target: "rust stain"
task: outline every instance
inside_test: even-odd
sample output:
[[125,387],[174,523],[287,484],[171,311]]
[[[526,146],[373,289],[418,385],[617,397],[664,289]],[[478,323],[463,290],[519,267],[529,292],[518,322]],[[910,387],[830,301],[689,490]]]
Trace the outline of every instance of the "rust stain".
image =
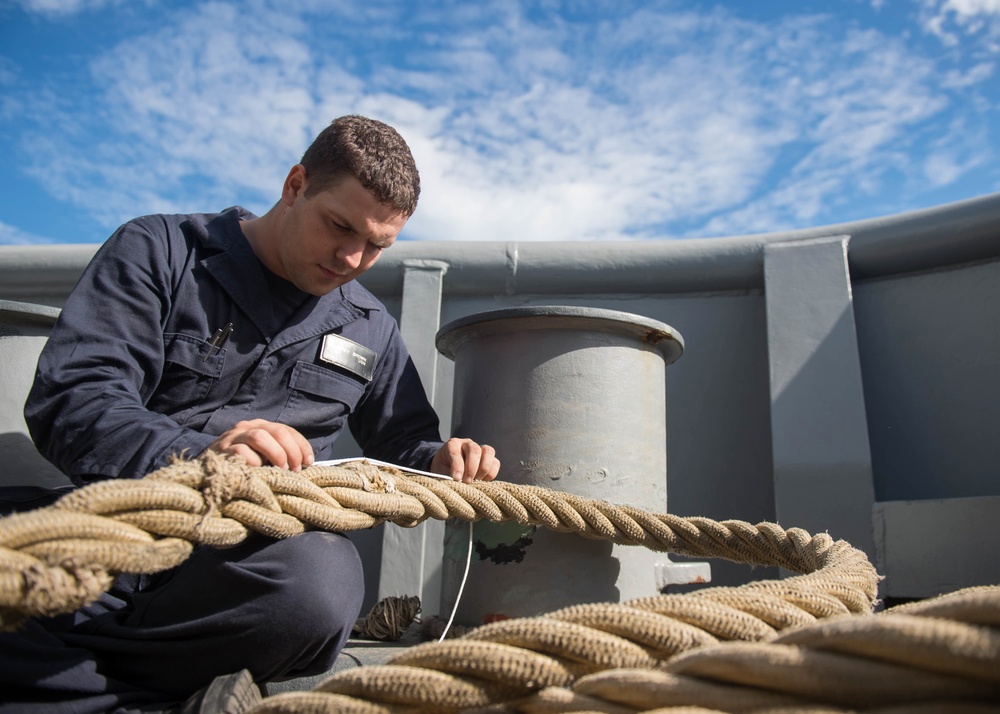
[[675,339],[671,334],[655,330],[648,330],[643,338],[643,341],[648,344],[658,344],[662,342]]

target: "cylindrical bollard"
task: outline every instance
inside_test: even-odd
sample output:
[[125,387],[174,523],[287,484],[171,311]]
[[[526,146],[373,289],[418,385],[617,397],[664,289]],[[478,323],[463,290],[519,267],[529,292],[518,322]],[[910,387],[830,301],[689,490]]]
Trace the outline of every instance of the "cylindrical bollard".
[[23,509],[31,507],[35,499],[45,496],[45,489],[68,487],[72,485],[69,479],[39,454],[31,441],[23,416],[24,403],[32,385],[39,355],[61,310],[49,306],[0,300],[0,456],[5,467],[0,473],[0,489],[4,490],[2,501],[21,502]]
[[[507,309],[467,316],[443,327],[436,338],[439,351],[456,362],[453,433],[495,446],[502,463],[501,478],[514,483],[528,484],[657,512],[666,512],[666,427],[665,366],[679,358],[684,348],[681,336],[666,324],[629,313],[593,308],[542,306]],[[663,556],[650,551],[516,524],[480,522],[473,525],[471,570],[455,617],[458,624],[477,625],[494,618],[532,616],[577,603],[618,601],[656,594],[654,566]],[[462,579],[469,545],[469,525],[455,522],[447,525],[442,580],[442,610],[451,613]]]

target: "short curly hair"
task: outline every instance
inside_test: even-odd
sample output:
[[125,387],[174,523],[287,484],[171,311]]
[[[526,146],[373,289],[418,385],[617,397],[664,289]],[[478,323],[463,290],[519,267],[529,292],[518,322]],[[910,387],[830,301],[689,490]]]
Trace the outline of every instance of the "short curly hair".
[[337,118],[316,137],[301,159],[308,182],[307,197],[329,188],[346,176],[354,177],[383,204],[391,206],[407,217],[415,212],[420,190],[419,173],[409,148],[402,136],[392,127],[382,122],[362,116],[350,115]]

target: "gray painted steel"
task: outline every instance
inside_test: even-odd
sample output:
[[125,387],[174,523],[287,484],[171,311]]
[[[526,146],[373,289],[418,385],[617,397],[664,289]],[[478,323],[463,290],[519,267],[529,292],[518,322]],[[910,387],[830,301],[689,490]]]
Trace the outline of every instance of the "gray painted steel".
[[[0,461],[3,465],[0,471],[0,485],[7,487],[67,487],[71,485],[69,479],[42,457],[32,443],[23,416],[23,405],[31,386],[39,355],[48,335],[60,312],[57,308],[0,299],[0,406]],[[28,500],[32,494],[26,492],[23,499]]]
[[[750,521],[777,520],[776,499],[804,514],[815,508],[816,494],[806,492],[788,499],[772,449],[786,437],[772,431],[772,423],[789,424],[788,414],[811,409],[807,390],[773,410],[771,377],[787,347],[776,314],[820,310],[820,293],[806,281],[786,293],[765,286],[765,252],[787,243],[831,236],[849,236],[847,259],[877,515],[882,503],[926,500],[928,519],[937,509],[945,520],[953,498],[976,503],[977,520],[961,530],[954,543],[984,567],[953,559],[923,557],[926,541],[897,517],[876,517],[875,545],[894,556],[886,561],[887,583],[934,583],[940,589],[969,582],[968,573],[1000,583],[996,554],[979,547],[983,530],[998,520],[1000,441],[995,434],[1000,418],[1000,251],[1000,193],[927,210],[852,223],[764,235],[677,241],[554,243],[397,243],[362,280],[426,347],[440,323],[499,308],[554,304],[625,311],[670,324],[686,336],[686,356],[670,368],[666,389],[671,419],[667,436],[671,513]],[[60,307],[97,246],[0,246],[0,298]],[[440,276],[440,314],[414,303],[410,262],[436,261],[448,267]],[[365,558],[369,603],[377,597],[383,548],[382,528],[351,534]],[[450,435],[454,364],[441,358],[432,374],[443,433]],[[871,527],[872,515],[855,510],[824,514],[814,527],[837,537]],[[850,362],[822,359],[824,340],[814,344],[817,359],[807,359],[808,346],[797,358],[817,371],[816,382],[858,384],[840,368]],[[713,561],[713,584],[731,585],[776,575],[773,570]],[[836,419],[829,426],[831,444],[845,439],[860,423],[856,418],[849,429]],[[4,394],[3,414],[21,416],[18,398]],[[351,438],[337,442],[338,457],[359,454]],[[35,368],[31,358],[9,370],[27,374]],[[406,593],[425,587],[426,567]],[[913,578],[896,578],[893,567],[911,568]],[[829,270],[843,271],[843,254]]]
[[[509,482],[538,486],[589,498],[633,505],[654,512],[665,512],[667,504],[666,415],[665,366],[681,357],[684,342],[672,327],[651,319],[618,311],[560,306],[510,308],[468,316],[444,326],[436,339],[441,352],[455,361],[455,400],[453,412],[454,431],[494,446],[502,456],[504,477]],[[455,621],[474,626],[490,616],[528,616],[583,602],[617,601],[656,594],[654,567],[660,556],[654,552],[511,523],[496,524],[480,520],[474,525],[472,566]],[[467,523],[456,523],[446,529],[442,600],[449,612],[458,593],[469,547]]]
[[[763,247],[771,243],[835,235],[851,235],[849,262],[853,280],[868,279],[991,259],[999,255],[1000,193],[894,216],[786,232],[734,237],[677,240],[511,243],[481,242],[397,242],[360,281],[381,297],[402,294],[405,260],[438,260],[450,266],[445,288],[447,296],[599,294],[688,293],[759,290],[763,287]],[[99,245],[41,245],[37,246],[0,246],[0,297],[60,306]]]
[[[393,596],[418,595],[424,613],[433,614],[439,611],[441,584],[441,566],[443,555],[444,522],[429,520],[411,529],[405,529],[389,523],[384,527],[383,542],[378,584],[378,599]],[[438,353],[434,343],[434,336],[439,326],[443,281],[448,268],[448,264],[440,261],[408,260],[404,264],[403,310],[399,321],[401,332],[419,374],[429,401],[437,407],[441,405],[436,395]]]
[[[854,301],[877,501],[1000,496],[1000,344],[1000,261],[995,260],[865,282],[854,286]],[[1000,255],[1000,223],[995,241]]]
[[879,560],[887,577],[880,587],[881,597],[912,598],[930,597],[961,588],[987,584],[1000,584],[1000,530],[997,526],[997,516],[1000,512],[1000,495],[991,497],[939,499],[912,501],[889,501],[876,504],[874,512],[874,525],[879,537]]
[[[864,398],[847,259],[846,236],[769,244],[765,249],[765,275],[770,373],[772,447],[777,522],[795,525],[813,533],[826,531],[831,523],[840,524],[837,535],[868,554],[874,563],[876,553],[870,518],[874,497],[873,481]],[[808,294],[809,300],[797,299]]]

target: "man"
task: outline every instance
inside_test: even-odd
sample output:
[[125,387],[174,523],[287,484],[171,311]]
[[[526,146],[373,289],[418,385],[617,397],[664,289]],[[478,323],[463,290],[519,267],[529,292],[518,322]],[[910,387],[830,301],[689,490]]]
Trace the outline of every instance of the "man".
[[[346,423],[367,456],[439,473],[467,482],[495,479],[500,465],[492,448],[467,439],[440,440],[437,422],[392,317],[356,280],[389,248],[416,207],[420,180],[408,146],[392,127],[363,117],[342,117],[325,128],[286,177],[278,203],[259,219],[238,207],[216,214],[142,217],[125,225],[100,249],[70,297],[42,355],[24,415],[39,451],[80,485],[104,478],[141,477],[179,454],[224,453],[297,471],[327,456]],[[257,536],[230,550],[201,549],[176,570],[117,585],[101,602],[70,615],[31,622],[26,632],[0,638],[0,689],[10,711],[30,711],[28,702],[44,702],[38,710],[92,712],[185,698],[217,677],[247,668],[257,682],[326,671],[345,642],[362,603],[362,575],[356,550],[343,535],[309,532],[281,542]]]

